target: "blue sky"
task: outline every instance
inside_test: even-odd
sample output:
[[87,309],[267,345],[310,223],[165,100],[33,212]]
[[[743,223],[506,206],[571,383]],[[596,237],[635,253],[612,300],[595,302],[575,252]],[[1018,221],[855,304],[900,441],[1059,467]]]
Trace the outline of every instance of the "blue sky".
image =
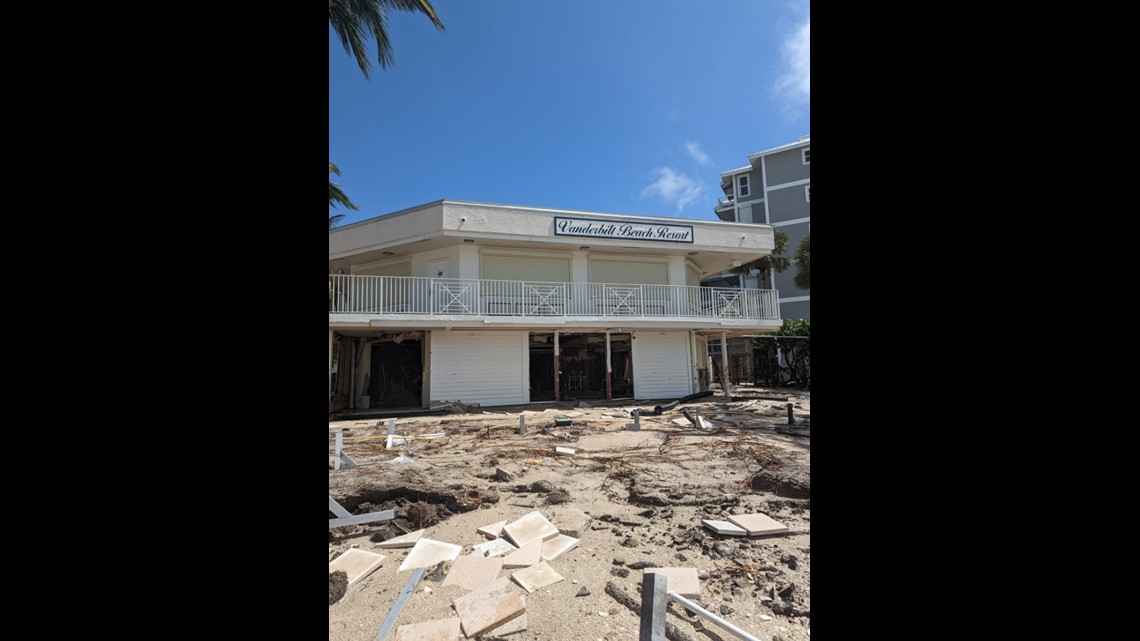
[[372,79],[368,81],[329,29],[329,158],[343,173],[336,180],[361,211],[331,210],[347,214],[341,225],[444,198],[556,208],[714,220],[720,172],[746,165],[748,154],[791,142],[810,133],[809,2],[773,0],[578,0],[572,3],[523,0],[432,0],[446,31],[437,31],[423,15],[394,12],[387,23],[396,63],[382,71],[373,57]]

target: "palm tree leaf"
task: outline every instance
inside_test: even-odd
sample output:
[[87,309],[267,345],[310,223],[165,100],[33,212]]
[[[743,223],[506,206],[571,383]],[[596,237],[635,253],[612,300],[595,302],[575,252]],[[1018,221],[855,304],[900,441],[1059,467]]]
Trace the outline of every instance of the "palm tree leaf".
[[387,29],[387,15],[393,10],[423,13],[440,31],[445,29],[429,0],[329,0],[329,22],[347,52],[352,55],[366,78],[370,78],[371,64],[368,57],[367,40],[371,37],[375,39],[377,48],[377,59],[382,69],[391,65],[395,61]]
[[795,253],[795,261],[797,270],[793,280],[796,287],[805,290],[810,290],[810,232],[803,237]]
[[785,232],[777,228],[773,230],[774,247],[770,255],[731,269],[731,273],[747,275],[753,269],[757,269],[762,272],[770,270],[780,273],[789,268],[792,262],[790,258],[782,255],[786,250],[789,243],[789,238]]

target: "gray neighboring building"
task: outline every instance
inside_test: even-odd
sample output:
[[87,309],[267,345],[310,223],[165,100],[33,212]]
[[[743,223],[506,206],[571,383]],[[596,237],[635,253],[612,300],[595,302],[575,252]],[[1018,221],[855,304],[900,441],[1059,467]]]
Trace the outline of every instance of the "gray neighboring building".
[[[810,134],[795,142],[748,155],[749,165],[721,173],[721,187],[725,196],[719,200],[715,213],[721,220],[731,222],[767,224],[784,232],[790,238],[786,255],[791,256],[810,229]],[[702,284],[724,285],[727,279],[738,280],[743,288],[769,288],[778,290],[782,319],[810,318],[810,292],[796,287],[793,281],[795,267],[768,278],[755,274],[742,277],[732,274],[724,274],[702,280]]]

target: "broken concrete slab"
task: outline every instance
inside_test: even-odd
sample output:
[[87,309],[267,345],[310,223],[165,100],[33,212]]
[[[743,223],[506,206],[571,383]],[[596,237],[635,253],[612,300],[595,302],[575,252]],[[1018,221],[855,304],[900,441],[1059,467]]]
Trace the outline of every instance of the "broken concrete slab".
[[663,575],[667,577],[667,591],[676,593],[684,597],[699,598],[700,585],[697,568],[688,567],[668,567],[666,568],[644,568],[644,574],[654,573]]
[[556,447],[556,455],[568,455],[572,456],[576,454],[576,450],[572,448],[564,447]]
[[675,418],[670,421],[679,426],[688,427],[693,425],[688,419],[682,418]]
[[439,619],[413,624],[401,625],[396,631],[395,641],[456,641],[460,635],[461,621],[457,616],[445,619]]
[[527,616],[525,612],[520,616],[515,618],[500,626],[489,631],[487,634],[493,637],[504,637],[511,634],[527,630]]
[[568,552],[578,545],[579,539],[562,534],[541,543],[541,556],[544,561],[551,561],[556,559]]
[[510,577],[529,593],[541,588],[558,582],[564,580],[564,577],[557,573],[548,563],[543,562],[515,572]]
[[426,529],[421,529],[413,532],[386,540],[377,545],[382,548],[400,548],[413,547],[426,531]]
[[563,415],[564,416],[572,418],[578,418],[586,415],[585,413],[574,410],[572,411],[564,412]]
[[329,563],[329,572],[344,571],[347,575],[349,587],[364,578],[379,567],[386,556],[356,548],[352,548]]
[[542,561],[541,553],[544,542],[540,539],[534,539],[525,545],[508,554],[503,557],[503,567],[509,569],[528,567],[537,564]]
[[469,592],[481,588],[494,580],[497,576],[504,563],[504,559],[500,557],[469,556],[457,557],[441,586],[456,584]]
[[397,571],[403,571],[411,569],[429,567],[444,561],[454,561],[459,555],[462,550],[462,546],[420,537]]
[[497,538],[486,542],[472,546],[472,552],[469,556],[491,557],[495,557],[512,552],[518,548],[505,539],[501,538]]
[[504,520],[490,525],[483,526],[477,529],[477,532],[484,535],[487,539],[493,539],[501,537],[503,528],[508,522]]
[[571,537],[580,538],[590,525],[591,517],[580,510],[572,507],[561,507],[551,513],[550,522],[563,534]]
[[504,526],[504,534],[518,547],[536,539],[547,540],[560,534],[558,528],[551,524],[539,511],[533,511],[516,520]]
[[719,534],[735,536],[745,536],[749,533],[744,529],[730,522],[710,519],[702,519],[701,522],[703,526]]
[[[508,471],[502,468],[496,468],[495,474],[493,478],[500,481],[505,482],[510,482],[515,479],[515,475]],[[526,433],[524,431],[519,433]]]
[[485,586],[453,600],[452,604],[460,618],[464,636],[470,638],[483,631],[503,624],[525,614],[525,601],[515,590],[508,578],[502,577]]
[[789,531],[788,527],[772,519],[766,515],[761,513],[751,513],[753,514],[731,515],[728,516],[728,520],[747,531],[750,536],[781,533]]

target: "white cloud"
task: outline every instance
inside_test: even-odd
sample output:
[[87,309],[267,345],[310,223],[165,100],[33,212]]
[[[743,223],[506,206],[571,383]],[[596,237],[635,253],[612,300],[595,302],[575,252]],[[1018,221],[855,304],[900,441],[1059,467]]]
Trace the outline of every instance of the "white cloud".
[[653,170],[656,179],[641,191],[641,197],[656,197],[668,203],[676,206],[678,212],[702,198],[707,188],[701,180],[667,166]]
[[695,142],[685,142],[685,148],[690,157],[699,164],[704,165],[711,166],[712,163],[708,155],[701,147],[699,143]]
[[781,72],[775,83],[775,90],[793,105],[804,105],[810,103],[810,15],[804,19],[802,24],[797,25],[781,47],[782,61]]

